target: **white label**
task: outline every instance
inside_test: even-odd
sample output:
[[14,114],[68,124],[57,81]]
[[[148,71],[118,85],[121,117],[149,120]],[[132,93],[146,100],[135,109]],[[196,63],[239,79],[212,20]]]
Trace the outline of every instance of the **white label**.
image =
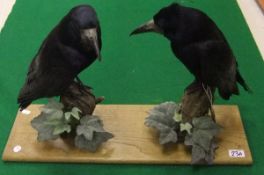
[[13,152],[17,153],[21,151],[22,147],[20,145],[16,145],[13,149]]
[[234,158],[244,158],[245,157],[245,153],[244,150],[236,149],[232,149],[230,150],[229,151],[229,157]]
[[22,114],[27,115],[28,115],[32,112],[30,110],[24,109],[23,111],[22,109]]

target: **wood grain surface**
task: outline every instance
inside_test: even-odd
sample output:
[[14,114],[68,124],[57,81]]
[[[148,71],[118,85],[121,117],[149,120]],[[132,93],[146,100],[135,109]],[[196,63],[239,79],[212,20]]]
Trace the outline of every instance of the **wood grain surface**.
[[[17,116],[4,151],[2,159],[5,161],[19,161],[42,162],[53,162],[104,163],[133,163],[137,164],[141,163],[148,164],[190,164],[191,159],[190,154],[182,144],[177,145],[173,144],[166,146],[166,147],[159,145],[157,133],[144,125],[144,121],[148,114],[147,113],[154,105],[98,105],[95,111],[96,115],[100,116],[103,121],[106,130],[114,134],[115,137],[104,144],[101,147],[96,153],[91,153],[74,148],[72,143],[59,139],[54,141],[42,142],[37,142],[37,132],[31,127],[30,122],[34,116],[39,114],[40,105],[32,105],[28,108],[32,114],[26,115],[18,112]],[[245,134],[239,111],[237,106],[214,106],[217,123],[221,125],[223,129],[218,139],[219,143],[219,147],[216,151],[216,156],[213,164],[252,164],[252,158]],[[231,149],[241,149],[245,151],[245,158],[230,158],[228,152]],[[17,152],[13,150],[16,146],[20,146],[21,150]]]

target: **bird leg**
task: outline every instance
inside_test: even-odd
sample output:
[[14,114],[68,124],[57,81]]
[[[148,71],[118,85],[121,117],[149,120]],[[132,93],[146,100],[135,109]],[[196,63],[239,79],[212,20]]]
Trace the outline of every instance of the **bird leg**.
[[195,81],[189,85],[185,90],[184,94],[181,101],[181,112],[183,117],[183,121],[186,122],[191,122],[193,118],[199,117],[207,115],[210,110],[211,114],[211,117],[214,118],[214,112],[212,106],[213,102],[213,98],[214,88],[206,87],[200,82],[199,81]]
[[203,83],[202,82],[202,86],[205,93],[210,103],[210,111],[212,119],[215,121],[215,113],[213,107],[213,97],[211,89],[207,84],[205,89],[205,87]]

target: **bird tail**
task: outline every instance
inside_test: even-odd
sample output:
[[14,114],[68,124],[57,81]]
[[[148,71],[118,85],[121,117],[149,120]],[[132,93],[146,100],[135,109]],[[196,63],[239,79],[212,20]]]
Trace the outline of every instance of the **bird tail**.
[[221,97],[227,100],[229,99],[232,94],[239,95],[239,90],[236,82],[238,82],[244,89],[246,91],[250,93],[252,93],[252,91],[248,85],[247,85],[245,81],[242,77],[239,71],[237,69],[236,76],[236,80],[235,82],[231,81],[233,82],[226,82],[228,81],[222,82],[219,86],[219,93]]
[[32,99],[29,93],[25,93],[28,91],[24,91],[28,88],[23,87],[20,92],[18,97],[17,102],[19,105],[20,111],[21,111],[26,108],[31,104],[32,100]]
[[21,112],[22,111],[30,105],[32,101],[22,100],[19,101],[18,99],[19,107]]
[[232,94],[239,95],[239,90],[236,83],[232,82],[224,82],[226,83],[221,83],[219,87],[218,88],[219,93],[222,98],[226,100],[228,100]]
[[242,77],[239,71],[240,70],[237,70],[236,79],[239,84],[244,88],[244,90],[250,93],[252,93],[252,91],[248,85],[247,85],[245,81]]

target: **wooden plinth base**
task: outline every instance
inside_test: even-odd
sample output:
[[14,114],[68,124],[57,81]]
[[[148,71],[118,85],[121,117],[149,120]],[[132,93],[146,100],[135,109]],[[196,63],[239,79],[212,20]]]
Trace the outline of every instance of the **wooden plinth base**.
[[[96,153],[91,153],[74,148],[71,144],[66,144],[63,140],[59,139],[55,141],[41,142],[37,142],[37,133],[30,125],[31,120],[40,113],[39,109],[41,105],[32,105],[27,109],[32,112],[28,115],[18,112],[18,113],[2,157],[4,161],[19,161],[42,162],[78,162],[87,163],[91,162],[96,163],[123,163],[166,164],[190,164],[191,156],[183,144],[176,145],[174,144],[164,147],[159,145],[157,133],[144,125],[144,121],[148,114],[146,113],[155,105],[98,105],[94,114],[100,116],[103,121],[106,130],[114,134],[115,137],[104,144],[101,147]],[[245,134],[239,111],[237,106],[214,106],[216,117],[216,122],[224,128],[218,138],[219,147],[216,151],[216,156],[213,164],[252,164],[252,158]],[[243,150],[246,157],[234,158],[229,155],[230,150]]]

